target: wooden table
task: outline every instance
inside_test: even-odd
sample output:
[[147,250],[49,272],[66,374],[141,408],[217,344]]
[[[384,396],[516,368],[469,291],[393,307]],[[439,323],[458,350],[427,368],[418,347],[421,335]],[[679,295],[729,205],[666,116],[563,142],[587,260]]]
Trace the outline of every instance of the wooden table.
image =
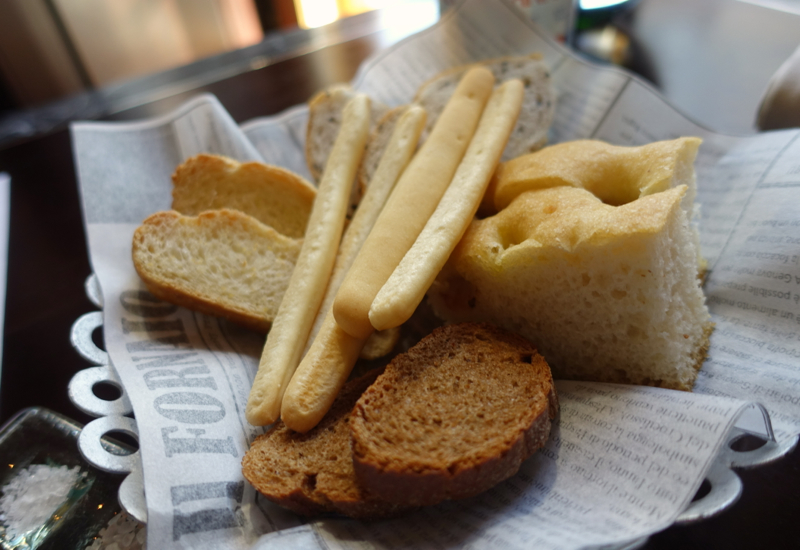
[[[68,399],[66,387],[73,374],[89,365],[74,352],[69,341],[70,327],[79,316],[96,309],[85,296],[84,281],[91,274],[68,130],[55,124],[55,131],[0,149],[0,170],[10,173],[12,181],[8,280],[0,404],[0,421],[6,422],[14,413],[28,406],[43,406],[85,423],[91,419],[76,409]],[[173,75],[175,82],[164,76],[146,81],[159,89],[158,99],[148,99],[140,93],[137,107],[118,109],[106,104],[100,118],[111,120],[130,120],[165,113],[199,92],[214,93],[237,121],[243,122],[255,117],[274,114],[303,101],[325,85],[352,79],[360,63],[372,52],[386,44],[385,32],[377,27],[376,19],[368,14],[341,25],[314,32],[303,31],[281,40],[291,49],[267,57],[254,50],[250,54],[257,61],[236,74],[217,79],[192,77],[199,85],[186,85],[185,72]],[[739,474],[745,486],[741,500],[722,515],[691,526],[673,527],[650,538],[644,549],[677,549],[800,548],[800,449],[795,451],[777,463]],[[206,74],[213,74],[225,60],[207,64]]]

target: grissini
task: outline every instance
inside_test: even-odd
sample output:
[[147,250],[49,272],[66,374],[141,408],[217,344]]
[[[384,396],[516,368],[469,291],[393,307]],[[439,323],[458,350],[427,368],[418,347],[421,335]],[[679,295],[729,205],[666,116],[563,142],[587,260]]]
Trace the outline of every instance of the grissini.
[[476,212],[493,173],[499,162],[522,106],[525,85],[519,80],[514,79],[504,83],[493,92],[482,114],[479,125],[453,179],[431,217],[411,247],[376,296],[369,311],[370,324],[379,331],[398,326],[410,318],[468,227]]
[[345,109],[343,122],[321,180],[309,220],[303,244],[292,276],[268,335],[246,408],[246,419],[253,425],[266,425],[275,422],[279,416],[283,394],[299,362],[308,335],[323,298],[334,263],[345,220],[351,186],[362,156],[369,130],[370,100],[366,95],[359,94],[349,102]]
[[334,302],[333,311],[337,323],[350,335],[362,339],[374,331],[369,319],[369,309],[378,292],[412,245],[439,202],[451,180],[472,138],[485,105],[493,89],[494,77],[488,69],[478,67],[467,72],[440,116],[429,137],[414,157],[405,171],[338,291]]
[[333,301],[340,284],[353,262],[396,183],[411,159],[425,123],[426,115],[425,110],[418,106],[411,106],[399,119],[377,169],[357,210],[343,237],[325,298],[310,338],[311,345],[294,374],[284,394],[281,410],[281,418],[286,426],[297,432],[306,432],[316,426],[330,408],[356,362],[367,338],[352,337],[337,325],[332,312]]

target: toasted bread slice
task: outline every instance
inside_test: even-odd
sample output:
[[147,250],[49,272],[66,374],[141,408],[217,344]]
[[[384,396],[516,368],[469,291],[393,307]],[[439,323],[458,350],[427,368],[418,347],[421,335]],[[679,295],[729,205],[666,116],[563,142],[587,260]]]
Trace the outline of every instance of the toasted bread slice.
[[268,332],[292,273],[303,240],[289,238],[242,212],[224,209],[204,212],[194,218],[172,211],[160,212],[148,217],[134,234],[132,252],[134,267],[150,291],[161,299],[205,313],[220,316],[260,332]]
[[358,481],[364,489],[398,505],[419,506],[476,495],[516,473],[523,461],[546,443],[558,406],[550,368],[533,346],[522,337],[487,324],[460,324],[440,327],[407,352],[396,357],[377,380],[358,400],[350,421],[353,440],[353,460]]
[[200,154],[187,160],[178,167],[172,177],[174,187],[172,209],[185,215],[194,216],[204,211],[225,208],[239,210],[291,238],[302,238],[316,193],[314,186],[299,175],[280,167],[256,162],[240,163],[232,159],[216,155]]
[[244,477],[268,499],[301,515],[316,515],[324,513],[335,513],[362,519],[386,517],[398,514],[406,509],[367,494],[358,486],[353,467],[350,439],[349,418],[355,402],[363,392],[380,374],[380,370],[373,370],[345,385],[328,413],[316,427],[304,434],[291,431],[281,422],[276,423],[268,432],[260,436],[253,442],[242,463]]

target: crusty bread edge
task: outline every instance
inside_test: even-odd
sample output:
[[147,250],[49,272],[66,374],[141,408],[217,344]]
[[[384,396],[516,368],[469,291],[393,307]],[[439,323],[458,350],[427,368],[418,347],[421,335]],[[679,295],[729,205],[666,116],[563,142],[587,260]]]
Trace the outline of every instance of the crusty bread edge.
[[152,278],[137,267],[137,272],[144,283],[148,291],[156,297],[162,300],[197,312],[227,319],[232,322],[260,333],[266,334],[271,326],[271,322],[262,317],[256,316],[242,310],[224,307],[213,301],[184,291],[173,284]]
[[457,500],[472,497],[485,491],[516,474],[524,461],[545,445],[549,437],[552,423],[558,409],[558,404],[553,384],[551,380],[551,390],[548,397],[549,404],[536,418],[531,425],[503,454],[493,457],[476,467],[453,472],[438,470],[415,472],[414,488],[424,483],[426,487],[426,502],[416,501],[417,491],[413,488],[409,489],[408,473],[387,469],[381,469],[358,459],[358,455],[354,451],[354,468],[360,484],[364,488],[388,501],[400,504],[420,506],[434,504],[447,499]]
[[[528,340],[516,333],[508,331],[513,337],[524,341],[547,367],[543,382],[548,384],[547,404],[532,421],[530,426],[519,434],[510,446],[498,456],[493,456],[481,463],[453,471],[440,469],[415,470],[413,474],[414,483],[409,483],[409,473],[406,469],[397,470],[390,464],[373,465],[359,458],[367,454],[354,436],[352,440],[353,458],[355,474],[363,490],[376,495],[382,499],[399,505],[414,506],[432,505],[443,501],[467,498],[481,493],[516,474],[524,461],[545,445],[549,437],[552,423],[558,415],[559,405],[552,373],[543,358]],[[387,381],[385,372],[372,385],[379,386]],[[426,489],[424,497],[420,498],[419,488],[423,484]],[[352,410],[354,415],[361,406],[361,399]],[[476,323],[491,326],[493,330],[506,330],[487,323]]]
[[544,61],[543,56],[538,52],[514,56],[504,56],[488,59],[484,59],[452,67],[439,72],[422,83],[418,87],[414,97],[413,102],[417,102],[420,94],[424,89],[432,83],[455,74],[465,71],[472,67],[491,65],[500,62],[518,59],[530,59],[538,61]]

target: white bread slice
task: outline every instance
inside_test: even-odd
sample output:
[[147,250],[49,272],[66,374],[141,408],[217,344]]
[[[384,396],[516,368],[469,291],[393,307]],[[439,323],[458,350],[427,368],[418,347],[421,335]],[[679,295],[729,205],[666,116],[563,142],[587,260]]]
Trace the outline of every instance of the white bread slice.
[[150,291],[161,299],[205,313],[220,316],[260,332],[268,332],[286,288],[303,240],[289,238],[242,212],[224,209],[204,212],[195,217],[184,216],[174,211],[160,212],[148,217],[134,234],[132,252],[134,267]]
[[502,160],[508,160],[529,152],[536,151],[547,143],[547,135],[555,113],[556,95],[551,83],[549,70],[539,54],[532,54],[525,56],[500,58],[484,60],[474,64],[456,67],[440,73],[420,87],[413,101],[423,106],[428,113],[427,127],[420,140],[424,141],[463,74],[470,68],[478,65],[485,66],[493,73],[497,86],[510,79],[517,78],[523,81],[525,92],[522,110],[503,154]]
[[[494,75],[498,86],[508,79],[520,78],[525,86],[525,97],[520,115],[501,159],[506,160],[540,149],[547,143],[547,135],[555,113],[555,92],[551,83],[549,70],[538,53],[525,56],[507,57],[486,60],[473,64],[455,67],[442,72],[426,82],[419,88],[413,102],[423,106],[429,114],[426,126],[419,143],[424,142],[464,73],[470,68],[479,65],[486,66]],[[356,92],[349,85],[339,84],[322,91],[312,98],[309,104],[310,111],[306,142],[306,159],[312,174],[317,179],[324,168],[325,162],[339,126],[343,107]],[[408,106],[391,108],[373,101],[373,128],[359,174],[359,189],[363,190],[370,180],[381,154],[391,135],[396,121]],[[354,193],[354,203],[359,198]]]
[[680,206],[688,188],[682,185],[617,207],[605,204],[585,189],[564,186],[524,192],[496,216],[474,221],[428,294],[436,314],[449,321],[488,321],[526,336],[550,363],[555,378],[652,385],[690,391],[706,353],[712,325],[699,282],[695,239],[685,211]]
[[[319,180],[324,170],[329,155],[341,125],[344,106],[356,95],[357,91],[347,84],[336,84],[317,93],[309,102],[309,113],[305,145],[306,161],[310,171],[315,180]],[[360,201],[368,181],[362,181],[358,176],[354,182],[350,200],[351,202],[348,217],[352,216],[354,210]],[[374,128],[380,118],[388,111],[389,107],[377,101],[371,100],[371,128]]]
[[194,216],[204,211],[224,208],[238,210],[249,215],[289,237],[302,239],[316,193],[314,186],[299,175],[280,167],[256,162],[242,163],[219,155],[201,154],[187,160],[178,167],[172,177],[174,187],[172,209],[185,215]]
[[358,174],[359,184],[362,188],[366,188],[373,176],[377,168],[385,150],[389,143],[397,122],[400,118],[408,109],[410,105],[403,105],[388,110],[377,120],[370,134]]

